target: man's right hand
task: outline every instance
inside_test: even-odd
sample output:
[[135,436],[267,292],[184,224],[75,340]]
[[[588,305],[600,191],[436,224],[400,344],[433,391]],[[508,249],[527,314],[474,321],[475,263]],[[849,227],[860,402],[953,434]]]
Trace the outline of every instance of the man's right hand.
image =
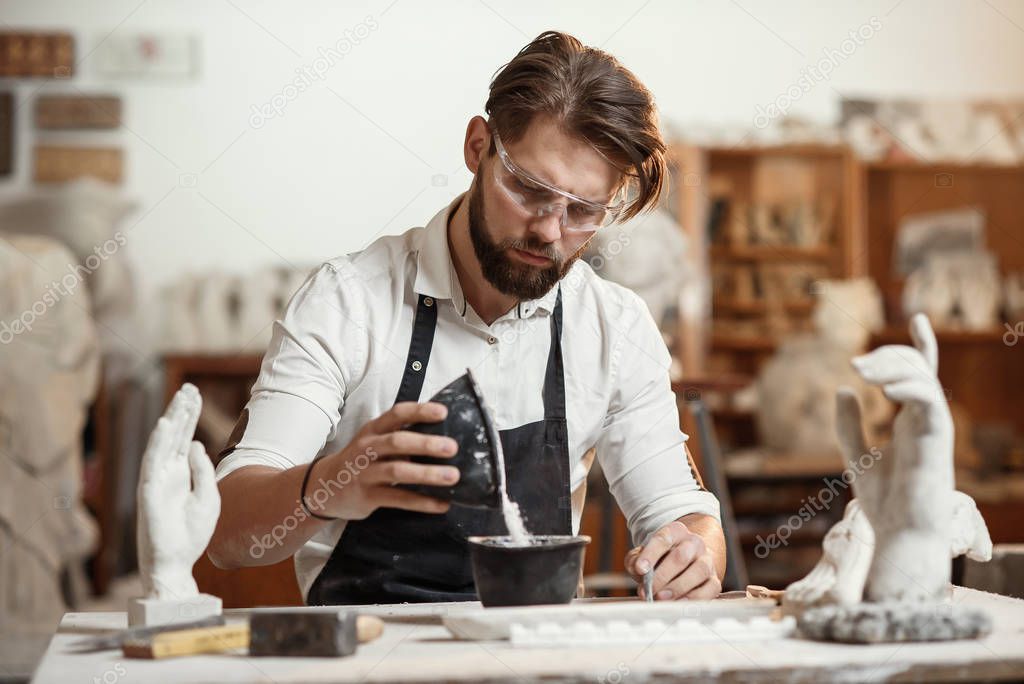
[[460,474],[455,466],[413,463],[408,457],[418,455],[449,458],[456,454],[458,446],[455,440],[449,437],[422,434],[402,429],[411,424],[444,420],[448,408],[438,403],[401,402],[364,426],[344,449],[322,459],[314,465],[306,489],[306,503],[311,510],[319,515],[349,520],[363,520],[379,507],[388,507],[428,513],[446,513],[450,503],[393,486],[399,484],[450,486],[458,481]]

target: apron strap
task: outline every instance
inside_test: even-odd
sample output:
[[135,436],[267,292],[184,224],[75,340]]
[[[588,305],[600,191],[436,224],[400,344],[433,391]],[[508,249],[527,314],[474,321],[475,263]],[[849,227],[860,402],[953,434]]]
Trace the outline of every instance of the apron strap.
[[419,401],[430,356],[437,320],[437,302],[433,298],[420,294],[418,298],[418,302],[408,355],[402,379],[395,403],[406,401]]
[[556,303],[551,318],[551,339],[543,392],[545,419],[566,419],[566,403],[564,379],[563,358],[561,346],[562,326],[562,301],[561,288],[559,284],[556,299]]
[[[395,403],[403,401],[419,401],[431,352],[437,322],[437,302],[433,298],[418,294],[418,302],[409,350],[402,379]],[[563,355],[561,347],[563,311],[561,289],[559,284],[551,320],[551,338],[543,391],[544,419],[566,419]]]

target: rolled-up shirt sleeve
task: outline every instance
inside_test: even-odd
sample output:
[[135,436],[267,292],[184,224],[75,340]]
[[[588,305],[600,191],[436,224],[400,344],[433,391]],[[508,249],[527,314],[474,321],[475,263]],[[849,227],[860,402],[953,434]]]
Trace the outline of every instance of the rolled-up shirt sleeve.
[[337,426],[344,401],[346,384],[345,359],[339,359],[336,354],[347,353],[356,358],[362,351],[357,326],[346,325],[352,314],[353,298],[346,297],[346,279],[333,263],[325,263],[313,272],[291,298],[282,317],[275,321],[272,340],[264,357],[258,379],[226,447],[220,454],[216,472],[218,480],[244,466],[261,465],[284,469],[311,461],[325,445]]
[[663,339],[644,302],[637,297],[637,318],[618,342],[612,358],[613,383],[608,412],[603,422],[596,446],[596,453],[609,484],[610,490],[626,517],[634,544],[642,544],[661,527],[685,515],[701,513],[720,519],[718,499],[700,484],[685,447],[687,436],[680,430],[677,403],[669,378],[670,356]]

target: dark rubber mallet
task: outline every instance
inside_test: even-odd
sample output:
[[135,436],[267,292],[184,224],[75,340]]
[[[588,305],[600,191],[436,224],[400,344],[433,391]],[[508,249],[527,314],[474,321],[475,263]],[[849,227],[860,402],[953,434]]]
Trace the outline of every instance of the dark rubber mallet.
[[370,641],[378,637],[383,629],[383,622],[377,617],[365,615],[360,616],[353,612],[328,612],[272,611],[250,615],[250,637],[249,652],[250,656],[303,657],[336,657],[350,655],[356,651],[359,643]]

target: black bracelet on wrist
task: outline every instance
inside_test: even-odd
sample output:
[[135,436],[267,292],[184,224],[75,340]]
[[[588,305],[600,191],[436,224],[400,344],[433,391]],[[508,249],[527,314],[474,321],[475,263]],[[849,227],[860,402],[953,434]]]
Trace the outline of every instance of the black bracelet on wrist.
[[305,472],[300,492],[300,504],[303,510],[312,517],[322,520],[329,521],[341,520],[341,518],[319,515],[311,510],[306,501],[306,490],[312,470],[315,465],[325,454],[320,454],[311,461]]

